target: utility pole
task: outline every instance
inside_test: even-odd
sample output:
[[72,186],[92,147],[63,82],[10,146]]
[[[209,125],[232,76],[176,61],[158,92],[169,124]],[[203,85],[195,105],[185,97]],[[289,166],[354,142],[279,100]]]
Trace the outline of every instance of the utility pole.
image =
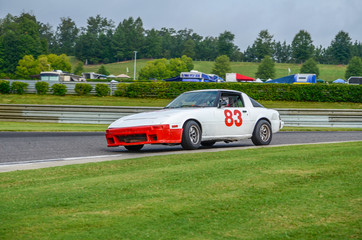
[[137,51],[134,51],[135,55],[134,64],[134,80],[136,80],[136,61]]

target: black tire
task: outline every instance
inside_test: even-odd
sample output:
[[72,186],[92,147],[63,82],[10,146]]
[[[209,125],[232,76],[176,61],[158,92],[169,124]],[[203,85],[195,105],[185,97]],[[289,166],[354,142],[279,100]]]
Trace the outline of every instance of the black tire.
[[205,147],[211,147],[217,142],[213,141],[204,141],[200,143],[202,144],[201,145]]
[[181,144],[183,148],[189,150],[193,150],[199,148],[201,144],[201,139],[202,135],[200,126],[195,121],[191,120],[185,123],[183,129],[182,140]]
[[128,146],[124,146],[127,150],[132,151],[138,151],[142,149],[144,145],[126,145]]
[[256,124],[251,140],[252,138],[252,142],[256,145],[269,145],[272,139],[272,131],[271,126],[269,122],[265,120],[261,120]]

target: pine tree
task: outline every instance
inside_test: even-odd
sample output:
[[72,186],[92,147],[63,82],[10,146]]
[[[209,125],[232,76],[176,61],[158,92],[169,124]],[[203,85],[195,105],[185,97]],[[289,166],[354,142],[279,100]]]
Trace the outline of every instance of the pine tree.
[[259,66],[256,74],[256,78],[265,79],[269,79],[269,78],[273,79],[275,76],[275,64],[273,60],[272,60],[270,56],[266,56],[261,62]]
[[307,73],[316,74],[316,77],[318,77],[319,73],[319,69],[317,65],[317,62],[312,58],[311,58],[307,60],[302,66],[300,70],[301,73]]
[[100,65],[102,66],[99,68],[97,73],[105,75],[110,75],[110,74],[106,69],[104,65]]
[[314,51],[314,47],[313,42],[311,38],[311,36],[307,31],[301,30],[296,34],[292,42],[292,54],[293,58],[296,63],[300,63],[303,62],[312,57]]
[[79,75],[81,75],[84,70],[84,66],[82,62],[78,62],[76,66],[75,65],[74,74]]
[[217,75],[225,79],[226,73],[231,72],[231,66],[229,57],[225,55],[220,55],[222,56],[217,57],[215,61],[214,65],[212,69],[212,73]]
[[333,62],[337,64],[347,64],[347,63],[351,56],[352,42],[350,36],[349,38],[349,34],[343,31],[341,31],[335,36],[334,40],[332,40],[330,48],[331,48],[331,52],[333,57]]
[[362,76],[362,61],[360,57],[354,56],[350,61],[347,67],[345,75],[346,80],[347,80],[352,76]]

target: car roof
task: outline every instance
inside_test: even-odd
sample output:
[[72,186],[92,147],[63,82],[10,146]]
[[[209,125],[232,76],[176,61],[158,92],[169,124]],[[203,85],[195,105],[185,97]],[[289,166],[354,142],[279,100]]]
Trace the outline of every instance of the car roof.
[[241,93],[240,91],[225,89],[201,89],[203,90],[199,90],[187,91],[190,92],[198,92],[213,91],[224,92],[228,92]]

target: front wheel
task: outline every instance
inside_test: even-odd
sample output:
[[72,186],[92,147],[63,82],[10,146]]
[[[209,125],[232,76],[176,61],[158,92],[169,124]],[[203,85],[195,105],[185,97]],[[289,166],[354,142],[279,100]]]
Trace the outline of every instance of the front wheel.
[[182,140],[181,144],[183,148],[189,150],[193,150],[199,148],[201,144],[201,136],[202,136],[200,127],[195,121],[191,120],[187,122],[186,122],[183,128]]
[[132,151],[138,151],[142,149],[144,145],[126,145],[128,146],[124,146],[127,150]]
[[260,120],[256,125],[251,140],[252,138],[252,142],[256,145],[269,145],[272,139],[272,133],[271,126],[269,122],[265,120]]

